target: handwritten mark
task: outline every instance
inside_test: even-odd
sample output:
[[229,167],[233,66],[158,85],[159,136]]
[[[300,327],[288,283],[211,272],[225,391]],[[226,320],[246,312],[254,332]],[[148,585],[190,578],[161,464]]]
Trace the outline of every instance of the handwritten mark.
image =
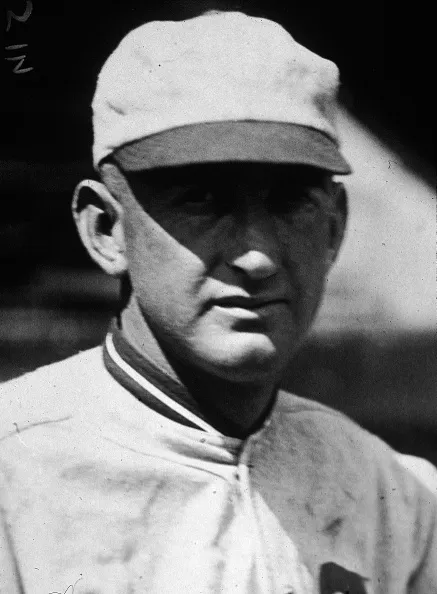
[[21,23],[25,23],[29,18],[31,14],[33,9],[33,4],[31,0],[27,0],[26,5],[25,12],[21,15],[17,15],[12,11],[8,9],[6,17],[7,19],[7,23],[6,32],[9,32],[12,23],[12,19],[13,19]]
[[26,55],[21,55],[8,58],[4,58],[9,61],[19,61],[19,63],[18,64],[14,66],[13,71],[14,74],[23,74],[33,70],[33,67],[21,68],[22,64],[23,64],[25,59],[26,59]]
[[51,592],[48,594],[74,594],[75,588],[78,582],[82,580],[83,579],[82,575],[74,584],[70,584],[64,592],[60,592],[56,591]]
[[[14,20],[20,23],[25,23],[29,18],[32,13],[33,8],[33,4],[30,0],[26,0],[26,9],[22,15],[18,15],[9,9],[7,12],[7,19],[6,32],[9,32],[11,28],[12,22]],[[17,56],[6,57],[5,60],[15,62],[17,62],[13,69],[13,74],[24,74],[33,70],[33,67],[21,68],[26,58],[26,54],[21,55]],[[25,43],[21,44],[17,44],[9,45],[4,48],[8,51],[14,51],[28,46],[28,44]]]
[[20,49],[28,46],[28,44],[26,43],[24,44],[18,44],[6,46],[5,49],[8,50]]

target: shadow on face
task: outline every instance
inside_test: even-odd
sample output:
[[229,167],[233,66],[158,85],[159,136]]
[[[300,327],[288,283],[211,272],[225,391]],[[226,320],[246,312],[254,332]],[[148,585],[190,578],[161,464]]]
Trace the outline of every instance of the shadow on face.
[[121,198],[126,210],[135,212],[135,217],[143,210],[180,243],[196,250],[193,236],[201,238],[204,233],[215,228],[233,227],[234,235],[242,234],[255,224],[264,224],[258,235],[268,241],[268,232],[275,229],[288,237],[297,232],[300,236],[312,233],[322,214],[329,217],[337,208],[333,197],[331,177],[324,171],[310,167],[240,163],[196,165],[138,172],[123,172],[130,191],[122,193]]
[[341,242],[346,215],[346,204],[344,192],[337,192],[338,186],[327,172],[309,166],[292,166],[243,163],[220,163],[188,166],[137,172],[122,172],[117,168],[111,168],[103,177],[109,188],[119,198],[124,210],[124,225],[130,260],[138,263],[140,269],[144,262],[154,258],[160,261],[164,272],[169,259],[178,261],[182,269],[191,265],[197,257],[204,274],[230,285],[242,286],[252,292],[262,291],[270,286],[299,281],[299,276],[311,276],[313,272],[325,274],[334,260]]

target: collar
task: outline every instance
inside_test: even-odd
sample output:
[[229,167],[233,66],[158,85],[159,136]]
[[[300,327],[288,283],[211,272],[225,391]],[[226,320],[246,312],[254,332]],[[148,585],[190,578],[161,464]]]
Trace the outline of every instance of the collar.
[[103,348],[103,355],[105,367],[115,380],[149,408],[169,419],[183,425],[201,430],[214,435],[223,435],[218,430],[208,423],[196,409],[188,390],[143,356],[126,340],[119,325],[114,320],[106,337]]

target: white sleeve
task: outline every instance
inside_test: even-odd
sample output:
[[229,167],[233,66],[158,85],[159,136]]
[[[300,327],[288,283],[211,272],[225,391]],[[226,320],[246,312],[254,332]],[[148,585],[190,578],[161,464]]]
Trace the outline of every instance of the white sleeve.
[[428,461],[414,456],[397,454],[396,457],[399,463],[425,488],[420,499],[420,507],[416,522],[417,532],[425,533],[425,540],[422,553],[421,563],[409,586],[408,594],[426,594],[437,593],[437,469]]
[[409,471],[423,484],[437,497],[437,470],[431,463],[424,459],[410,455],[396,454],[397,461],[405,468]]
[[0,507],[0,594],[22,594],[22,590],[19,585],[19,578],[17,574],[16,566],[13,557],[7,533],[6,523],[4,519],[3,511]]

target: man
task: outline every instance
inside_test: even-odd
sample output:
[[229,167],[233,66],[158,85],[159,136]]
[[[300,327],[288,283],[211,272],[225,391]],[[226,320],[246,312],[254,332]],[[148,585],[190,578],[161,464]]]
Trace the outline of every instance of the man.
[[328,273],[340,248],[346,217],[346,193],[332,176],[351,172],[339,149],[334,113],[338,77],[336,66],[301,47],[277,23],[240,14],[213,12],[184,22],[151,22],[130,33],[109,58],[100,74],[94,101],[94,163],[102,182],[85,181],[76,188],[73,209],[80,236],[93,259],[108,273],[123,278],[123,305],[103,345],[9,383],[3,387],[0,453],[1,489],[0,592],[41,594],[72,591],[76,594],[167,593],[392,594],[437,592],[437,511],[435,471],[424,461],[400,456],[337,412],[279,390],[282,375],[314,319]]

